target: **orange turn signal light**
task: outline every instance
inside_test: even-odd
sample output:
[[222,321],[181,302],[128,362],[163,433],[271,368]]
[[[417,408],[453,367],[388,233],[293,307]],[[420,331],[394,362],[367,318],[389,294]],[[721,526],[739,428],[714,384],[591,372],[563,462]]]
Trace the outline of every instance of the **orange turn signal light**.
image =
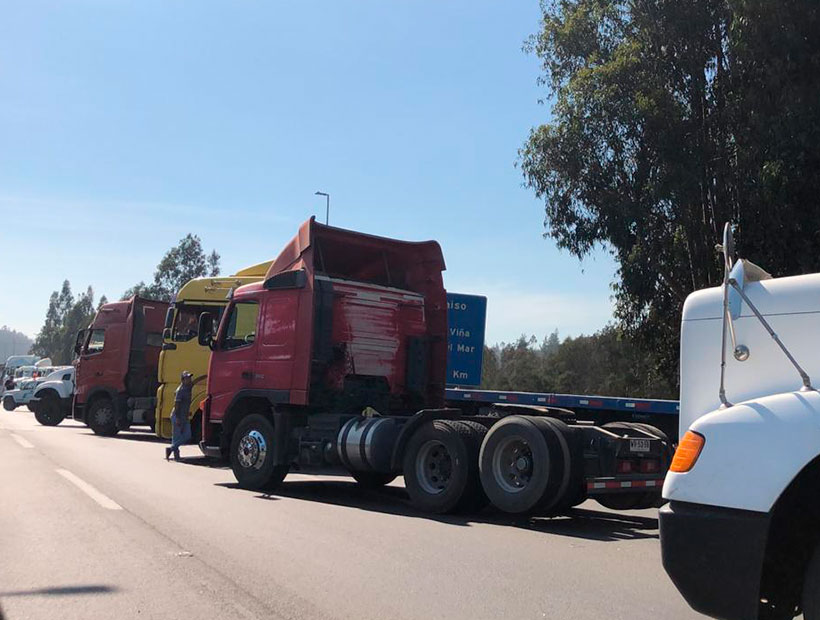
[[701,435],[692,431],[687,431],[677,447],[669,471],[681,473],[690,471],[694,466],[705,444],[705,438]]

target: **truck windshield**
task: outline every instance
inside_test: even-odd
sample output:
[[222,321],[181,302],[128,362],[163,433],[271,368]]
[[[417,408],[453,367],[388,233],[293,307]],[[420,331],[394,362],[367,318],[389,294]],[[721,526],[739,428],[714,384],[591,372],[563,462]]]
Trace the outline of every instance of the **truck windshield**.
[[259,311],[258,303],[254,301],[236,303],[231,309],[231,313],[226,328],[222,347],[225,349],[231,349],[247,345],[254,342]]
[[205,312],[210,313],[214,320],[213,328],[212,329],[214,334],[217,330],[219,322],[224,311],[224,306],[217,307],[212,305],[199,305],[177,304],[172,335],[172,340],[176,342],[185,342],[197,337],[199,316]]

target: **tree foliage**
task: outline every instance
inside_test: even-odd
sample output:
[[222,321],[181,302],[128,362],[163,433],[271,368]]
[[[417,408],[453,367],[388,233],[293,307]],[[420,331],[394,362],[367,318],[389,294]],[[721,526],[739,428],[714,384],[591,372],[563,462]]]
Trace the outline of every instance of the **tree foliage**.
[[28,354],[33,342],[28,336],[5,325],[0,328],[0,364],[4,364],[8,357],[15,355],[23,355]]
[[[74,348],[77,332],[87,327],[94,317],[96,310],[94,303],[94,293],[90,286],[75,299],[69,281],[65,280],[60,291],[55,291],[51,294],[44,324],[37,336],[31,348],[31,353],[44,357],[50,357],[53,363],[59,365],[70,364],[74,357]],[[103,295],[99,305],[106,303],[106,299]]]
[[534,336],[522,335],[516,342],[499,344],[492,347],[485,347],[482,383],[483,389],[566,393],[655,398],[677,398],[675,386],[657,373],[657,360],[643,353],[614,326],[608,326],[593,335],[559,340],[557,332],[553,332],[539,343]]
[[142,281],[124,292],[122,299],[127,299],[135,295],[157,300],[168,301],[173,301],[177,292],[185,283],[194,278],[220,275],[220,255],[214,250],[206,256],[199,237],[189,233],[174,247],[167,251],[157,266],[152,283],[147,285]]
[[553,100],[551,121],[532,130],[519,156],[526,183],[546,202],[546,233],[579,258],[601,245],[613,254],[619,267],[614,288],[619,327],[645,350],[652,350],[667,380],[676,378],[680,312],[687,293],[720,282],[720,264],[713,249],[725,221],[737,223],[739,251],[778,276],[820,269],[820,30],[820,6],[813,0],[563,0],[542,3],[542,29],[530,39],[528,47],[542,62],[542,80]]

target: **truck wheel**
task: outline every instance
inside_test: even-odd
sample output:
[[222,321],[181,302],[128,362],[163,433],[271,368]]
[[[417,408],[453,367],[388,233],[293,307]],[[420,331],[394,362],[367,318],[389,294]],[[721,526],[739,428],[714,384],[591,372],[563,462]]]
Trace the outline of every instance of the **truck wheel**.
[[476,501],[476,495],[482,493],[478,473],[478,443],[475,430],[463,422],[450,420],[435,420],[418,428],[408,442],[403,459],[403,472],[407,491],[414,505],[424,511],[439,514],[458,512],[473,507]]
[[190,444],[194,445],[198,445],[202,438],[202,413],[198,409],[190,421],[191,435]]
[[156,432],[156,412],[150,412],[145,415],[145,422],[149,427],[152,432]]
[[803,618],[806,620],[820,620],[820,545],[816,546],[807,566],[804,577],[802,589],[802,601]]
[[564,475],[566,481],[559,490],[554,499],[552,505],[544,505],[540,507],[541,514],[555,515],[563,513],[586,500],[585,464],[583,450],[578,434],[562,420],[551,417],[540,417],[535,419],[537,424],[551,426],[558,437],[564,457]]
[[487,428],[479,423],[471,421],[459,421],[457,424],[467,426],[470,430],[470,434],[465,436],[468,443],[468,449],[470,453],[470,458],[475,467],[474,471],[475,481],[474,487],[468,496],[465,496],[463,503],[459,509],[465,512],[477,512],[484,508],[489,504],[489,500],[481,484],[478,466],[480,450],[484,439],[487,433]]
[[95,434],[103,436],[115,436],[118,432],[115,418],[114,405],[111,399],[107,397],[99,397],[91,402],[86,417],[87,424]]
[[391,473],[371,472],[351,472],[352,476],[361,487],[367,489],[378,489],[384,487],[396,478],[396,474]]
[[13,411],[16,407],[15,399],[11,396],[6,396],[3,400],[3,405],[4,409],[8,411]]
[[26,403],[26,407],[30,412],[35,413],[35,409],[32,403]]
[[636,509],[643,499],[644,493],[620,493],[616,494],[605,494],[594,497],[598,503],[607,508],[618,511]]
[[65,417],[59,398],[49,394],[45,394],[38,402],[34,412],[35,418],[41,425],[48,426],[57,426]]
[[517,514],[533,511],[547,511],[561,501],[569,485],[568,458],[568,445],[555,426],[542,419],[529,416],[509,416],[493,426],[487,434],[481,448],[479,462],[481,483],[491,503],[502,511]]
[[230,452],[230,461],[233,472],[240,487],[251,490],[272,490],[282,482],[289,470],[289,465],[274,465],[274,444],[275,436],[273,426],[269,420],[260,414],[251,414],[242,419],[232,436]]

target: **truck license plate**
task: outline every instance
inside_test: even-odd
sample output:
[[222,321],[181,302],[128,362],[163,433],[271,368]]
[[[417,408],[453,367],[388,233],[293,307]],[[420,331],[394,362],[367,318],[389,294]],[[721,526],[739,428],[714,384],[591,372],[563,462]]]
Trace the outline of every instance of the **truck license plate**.
[[630,439],[630,451],[635,452],[645,453],[650,451],[650,439]]

